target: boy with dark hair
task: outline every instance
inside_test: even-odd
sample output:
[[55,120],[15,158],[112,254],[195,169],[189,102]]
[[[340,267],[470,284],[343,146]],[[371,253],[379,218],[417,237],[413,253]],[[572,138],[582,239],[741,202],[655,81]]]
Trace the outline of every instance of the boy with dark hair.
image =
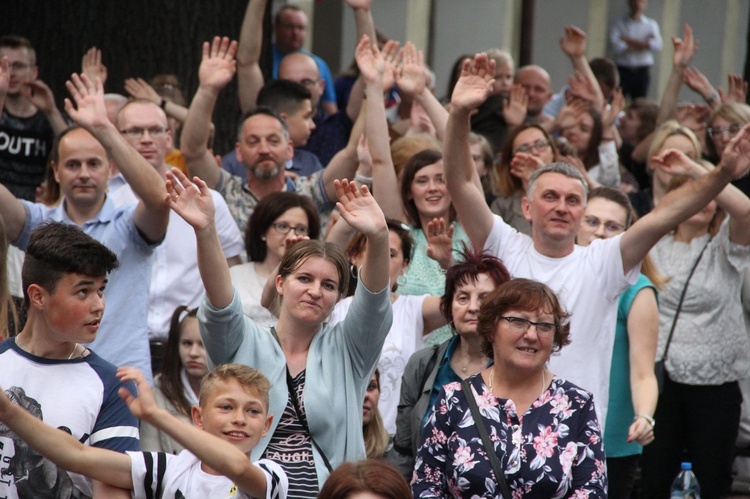
[[135,381],[140,396],[134,396],[124,387],[119,392],[133,414],[170,435],[187,449],[176,456],[157,452],[130,452],[126,455],[83,445],[75,439],[46,425],[14,405],[7,396],[0,394],[0,420],[9,426],[34,448],[65,469],[81,472],[116,487],[133,490],[133,497],[155,497],[196,498],[219,497],[285,499],[288,486],[286,475],[278,464],[264,459],[255,463],[249,462],[248,455],[268,430],[273,417],[267,413],[270,383],[258,370],[239,364],[225,364],[207,374],[201,384],[200,406],[192,407],[193,426],[176,418],[158,406],[148,384],[140,371],[127,367],[120,368],[117,374],[121,381]]
[[[109,273],[119,265],[115,254],[74,225],[61,223],[47,223],[32,233],[22,271],[22,276],[28,319],[22,331],[16,337],[0,342],[0,383],[16,403],[52,427],[61,429],[82,445],[99,447],[120,452],[138,449],[138,421],[129,412],[117,393],[122,384],[116,377],[116,368],[83,345],[95,339],[105,307],[103,296]],[[6,427],[0,424],[0,456],[4,468],[0,472],[0,497],[91,497],[94,490],[104,490],[106,486],[92,483],[83,476],[64,472],[32,450],[25,441]]]
[[[311,93],[306,87],[299,83],[288,80],[270,80],[260,90],[257,97],[257,107],[245,115],[242,124],[256,110],[260,108],[266,108],[271,110],[282,118],[287,127],[290,139],[294,147],[294,156],[284,165],[287,171],[302,176],[309,176],[325,167],[315,154],[302,148],[307,144],[310,137],[316,126],[313,118],[315,114],[313,109]],[[237,159],[235,150],[222,157],[222,167],[231,173],[242,177],[246,181],[247,172],[244,164]]]

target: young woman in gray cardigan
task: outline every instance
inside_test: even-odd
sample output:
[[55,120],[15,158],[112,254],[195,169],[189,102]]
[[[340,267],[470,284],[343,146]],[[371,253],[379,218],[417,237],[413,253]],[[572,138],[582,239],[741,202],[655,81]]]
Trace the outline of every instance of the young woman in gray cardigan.
[[367,237],[368,252],[359,274],[359,284],[348,315],[344,321],[332,327],[325,324],[335,304],[345,292],[349,281],[348,266],[343,254],[333,245],[317,241],[299,242],[287,250],[280,265],[276,286],[281,302],[277,327],[268,329],[258,326],[242,314],[241,304],[235,292],[213,223],[213,205],[205,183],[196,178],[194,184],[174,169],[167,180],[171,207],[195,228],[198,244],[198,265],[207,294],[198,315],[211,366],[229,362],[243,363],[259,369],[271,380],[269,412],[275,417],[270,430],[253,451],[252,460],[262,456],[278,461],[289,477],[290,489],[302,497],[315,497],[332,469],[346,461],[365,459],[361,406],[366,389],[392,321],[389,287],[389,237],[384,215],[365,186],[360,190],[346,180],[335,182],[339,210],[344,220]]

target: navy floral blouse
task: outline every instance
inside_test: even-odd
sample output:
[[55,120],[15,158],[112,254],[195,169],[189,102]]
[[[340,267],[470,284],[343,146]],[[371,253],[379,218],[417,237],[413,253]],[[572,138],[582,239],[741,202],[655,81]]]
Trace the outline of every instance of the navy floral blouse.
[[[556,376],[549,386],[520,418],[512,400],[500,399],[492,395],[480,374],[469,378],[471,387],[514,499],[525,497],[554,498],[605,498],[607,483],[603,442],[591,394]],[[453,382],[444,386],[422,432],[422,444],[417,455],[412,486],[415,498],[495,498],[502,497],[495,478],[460,383]]]

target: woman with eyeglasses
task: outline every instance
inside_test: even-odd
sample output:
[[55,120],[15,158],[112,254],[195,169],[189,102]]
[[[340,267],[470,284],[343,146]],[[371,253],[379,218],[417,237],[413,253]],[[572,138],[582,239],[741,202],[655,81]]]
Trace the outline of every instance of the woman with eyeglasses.
[[491,211],[502,217],[505,222],[524,234],[531,235],[531,224],[524,216],[521,207],[521,201],[525,194],[530,176],[537,169],[550,163],[560,160],[560,154],[554,142],[544,128],[537,124],[526,124],[518,127],[513,130],[506,141],[501,154],[501,160],[497,167],[498,187],[499,195],[491,205]]
[[[600,428],[591,394],[547,370],[546,365],[551,355],[569,343],[569,314],[564,311],[556,295],[544,284],[529,279],[514,279],[503,284],[486,296],[479,311],[476,329],[483,342],[483,349],[495,362],[463,383],[454,382],[443,386],[422,432],[412,487],[414,498],[446,498],[500,497],[503,479],[513,497],[606,497],[605,455]],[[484,444],[479,432],[480,427],[486,428],[488,443]],[[472,399],[476,402],[477,417],[469,404]],[[497,459],[497,465],[491,464],[491,452]]]
[[247,263],[230,267],[232,281],[242,302],[244,314],[263,326],[269,327],[276,324],[277,318],[267,309],[261,305],[262,291],[269,277],[274,277],[273,272],[279,264],[286,250],[287,239],[305,237],[318,239],[320,231],[320,223],[317,211],[309,197],[290,192],[277,192],[264,197],[255,208],[247,226],[245,237],[245,243],[248,259]]
[[[674,232],[664,236],[649,253],[658,271],[669,279],[660,293],[657,358],[665,357],[666,376],[655,414],[655,441],[643,450],[642,463],[643,498],[659,498],[667,496],[671,482],[679,471],[681,461],[691,461],[704,498],[725,497],[730,495],[735,444],[739,427],[742,398],[738,381],[750,377],[750,341],[743,318],[741,291],[743,274],[750,266],[750,199],[731,184],[701,211],[677,226]],[[675,189],[689,180],[706,174],[708,169],[679,150],[671,148],[652,160],[675,175],[668,189]],[[728,143],[722,154],[722,163],[736,162],[750,153],[737,140],[739,136]]]
[[[714,109],[708,119],[708,125],[706,128],[706,157],[715,164],[719,162],[724,149],[729,141],[738,133],[742,126],[750,122],[750,106],[742,103],[727,103],[721,105]],[[750,195],[750,179],[746,177],[732,182],[746,195]]]
[[[620,296],[610,374],[609,401],[604,437],[606,451],[610,499],[630,499],[643,446],[651,443],[654,439],[654,413],[657,404],[658,394],[657,382],[654,370],[659,323],[656,290],[665,280],[655,272],[648,255],[642,264],[641,273],[636,282]],[[617,189],[600,186],[589,193],[582,224],[578,232],[577,243],[582,246],[587,246],[599,239],[607,239],[623,233],[634,221],[634,212],[626,194]]]

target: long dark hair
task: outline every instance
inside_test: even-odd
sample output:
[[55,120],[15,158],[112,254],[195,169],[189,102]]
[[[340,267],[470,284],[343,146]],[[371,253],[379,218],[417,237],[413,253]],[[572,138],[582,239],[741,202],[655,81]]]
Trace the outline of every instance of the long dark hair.
[[184,394],[185,387],[182,382],[181,375],[181,370],[182,366],[179,351],[179,345],[182,329],[185,321],[189,318],[196,318],[197,309],[191,309],[185,305],[181,305],[175,309],[172,315],[170,326],[162,367],[160,382],[160,388],[164,395],[179,412],[187,417],[191,417],[191,406]]

